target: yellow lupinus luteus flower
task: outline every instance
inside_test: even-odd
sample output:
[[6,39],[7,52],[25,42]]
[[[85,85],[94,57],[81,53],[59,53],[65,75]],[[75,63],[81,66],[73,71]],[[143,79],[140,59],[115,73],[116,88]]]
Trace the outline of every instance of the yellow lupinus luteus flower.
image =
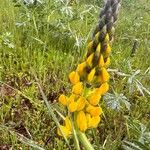
[[62,95],[60,95],[59,99],[59,103],[60,103],[65,106],[67,106],[68,102],[66,97],[63,93]]
[[81,82],[76,83],[73,87],[72,90],[73,93],[78,95],[82,93],[83,89],[83,83]]
[[103,55],[100,55],[99,61],[98,65],[100,66],[98,67],[103,67],[105,65]]
[[77,101],[77,111],[80,111],[84,109],[86,103],[86,99],[85,98],[81,96]]
[[[70,137],[68,136],[72,133],[71,132],[66,126],[60,125],[60,127],[58,128],[61,128],[61,129],[63,132],[66,137]],[[60,129],[58,129],[57,132],[58,135],[63,136],[60,130]]]
[[80,76],[83,76],[85,72],[84,71],[84,70],[86,66],[86,62],[82,62],[84,63],[79,64],[77,68],[77,70]]
[[110,44],[108,43],[105,51],[104,52],[104,58],[106,58],[110,56],[111,50]]
[[88,79],[87,77],[89,83],[90,82],[93,80],[95,73],[95,69],[94,67],[88,75]]
[[85,111],[82,111],[78,112],[76,121],[77,125],[80,130],[80,131],[85,132],[87,128],[87,123],[86,116],[84,112]]
[[86,61],[87,65],[92,66],[93,56],[94,58],[94,53],[92,53],[87,59]]
[[104,95],[109,89],[109,85],[106,81],[105,83],[103,83],[100,87],[96,89],[96,92],[100,94],[100,95]]
[[101,98],[101,95],[97,92],[96,91],[92,93],[88,96],[88,99],[89,103],[93,105],[97,105],[99,102]]
[[104,38],[104,42],[108,43],[109,41],[109,36],[107,32],[105,39]]
[[69,78],[71,83],[74,84],[78,83],[80,81],[80,77],[78,73],[78,72],[73,71],[73,73],[72,71],[69,75]]
[[69,129],[72,133],[72,125],[70,120],[68,116],[67,116],[64,121],[65,121],[65,125],[67,129]]
[[90,118],[89,127],[92,128],[96,128],[98,125],[100,121],[100,116],[95,116]]
[[110,57],[107,57],[107,59],[105,63],[104,62],[104,67],[107,68],[109,67],[110,63]]
[[68,110],[71,112],[75,112],[77,109],[78,103],[74,101],[72,102],[68,105]]
[[109,81],[110,76],[108,72],[104,66],[101,70],[99,77],[98,77],[100,82],[103,83]]
[[102,108],[100,107],[95,107],[89,104],[86,109],[87,112],[91,114],[91,116],[98,116],[102,114]]

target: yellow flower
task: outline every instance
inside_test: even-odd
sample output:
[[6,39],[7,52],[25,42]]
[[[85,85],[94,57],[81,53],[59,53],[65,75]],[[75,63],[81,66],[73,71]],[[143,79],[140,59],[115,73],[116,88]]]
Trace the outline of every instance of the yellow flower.
[[93,80],[95,73],[95,68],[93,68],[90,73],[89,72],[87,79],[88,77],[88,82],[91,82]]
[[99,60],[99,67],[103,67],[104,65],[104,59],[102,54],[101,53]]
[[61,136],[63,136],[60,130],[61,129],[64,135],[67,137],[71,134],[71,131],[65,126],[60,125],[60,129],[57,130],[57,134]]
[[100,116],[95,116],[91,118],[89,123],[89,127],[94,128],[96,128],[98,125],[100,121]]
[[77,111],[82,111],[80,110],[84,109],[86,103],[86,99],[85,98],[81,96],[77,101],[77,105],[78,103],[77,107]]
[[104,95],[106,92],[107,94],[107,92],[109,89],[109,84],[106,82],[104,83],[95,91],[101,95]]
[[102,83],[107,82],[109,80],[110,76],[107,70],[105,70],[107,69],[103,67],[101,70],[101,73],[99,77],[101,82]]
[[104,67],[108,68],[110,64],[110,57],[108,57],[104,65]]
[[88,51],[92,51],[93,47],[93,41],[92,41],[88,43]]
[[75,101],[71,102],[68,106],[68,110],[71,112],[75,112],[77,109],[77,104],[78,106],[77,102],[73,102]]
[[109,37],[108,32],[105,37],[104,42],[108,42],[107,43],[109,42]]
[[99,38],[100,32],[97,32],[95,36],[96,42],[97,44],[99,40]]
[[84,69],[86,66],[86,62],[82,62],[84,63],[79,64],[77,68],[77,70],[81,77],[84,73]]
[[105,51],[104,52],[104,58],[106,58],[110,55],[111,51],[111,49],[110,44],[107,44],[107,47]]
[[74,84],[78,83],[80,80],[80,78],[77,72],[74,71],[69,74],[69,78],[71,83]]
[[80,111],[77,115],[77,125],[80,130],[80,131],[85,132],[87,128],[87,122],[85,113],[82,111]]
[[79,95],[77,94],[81,94],[83,89],[83,85],[82,82],[79,82],[73,86],[72,91],[73,93]]
[[67,97],[66,99],[65,95],[61,94],[63,95],[60,95],[59,100],[60,103],[65,106],[67,105]]
[[86,117],[88,129],[90,127],[91,117],[92,116],[88,113],[86,113]]
[[94,58],[94,53],[93,53],[87,58],[86,63],[90,66],[92,66],[93,56]]
[[100,107],[95,107],[89,104],[87,108],[86,109],[87,112],[91,114],[91,116],[97,116],[102,114],[102,108]]
[[65,125],[68,130],[72,131],[72,125],[70,120],[68,116],[65,118]]
[[71,104],[69,103],[74,102],[74,100],[78,97],[74,94],[71,94],[69,98],[68,99],[68,104]]
[[95,105],[97,105],[99,102],[101,98],[101,95],[99,93],[95,92],[92,93],[88,96],[88,100],[90,104]]
[[101,50],[101,43],[99,43],[96,49],[96,50],[99,54]]

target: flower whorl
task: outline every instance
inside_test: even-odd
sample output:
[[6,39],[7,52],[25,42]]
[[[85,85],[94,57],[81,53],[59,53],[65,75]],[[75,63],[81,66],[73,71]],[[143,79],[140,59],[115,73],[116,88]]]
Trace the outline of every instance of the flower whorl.
[[[78,66],[75,71],[73,71],[69,74],[69,78],[72,85],[72,92],[69,96],[61,95],[59,98],[59,102],[67,108],[69,112],[75,114],[72,120],[74,125],[78,127],[81,132],[85,132],[89,128],[96,128],[101,119],[99,118],[102,113],[102,108],[98,105],[101,98],[109,89],[109,85],[108,83],[110,76],[107,69],[110,64],[111,44],[113,40],[114,30],[114,26],[118,16],[118,12],[120,7],[120,0],[106,0],[105,4],[100,14],[100,20],[94,32],[92,41],[88,43],[87,50],[87,54],[85,59],[82,63],[78,64]],[[62,128],[67,136],[72,133],[71,128],[67,128],[66,123],[65,122]]]

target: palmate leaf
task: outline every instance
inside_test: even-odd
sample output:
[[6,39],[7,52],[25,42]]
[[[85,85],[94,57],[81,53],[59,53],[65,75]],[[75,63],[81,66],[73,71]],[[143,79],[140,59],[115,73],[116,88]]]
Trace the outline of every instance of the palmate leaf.
[[104,99],[107,103],[108,107],[112,108],[113,109],[119,110],[125,106],[129,111],[130,109],[130,107],[131,105],[129,101],[122,93],[120,94],[116,93],[112,94],[111,93],[107,93],[104,97]]

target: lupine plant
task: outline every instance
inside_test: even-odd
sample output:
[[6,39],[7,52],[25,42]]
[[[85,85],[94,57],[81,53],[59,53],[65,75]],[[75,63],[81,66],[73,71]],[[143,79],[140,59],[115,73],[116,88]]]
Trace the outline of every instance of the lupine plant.
[[87,139],[85,135],[86,130],[93,128],[97,128],[98,125],[101,119],[101,116],[103,112],[100,103],[100,99],[101,101],[103,95],[109,90],[109,80],[110,76],[107,70],[110,64],[110,59],[111,47],[113,40],[114,30],[114,26],[118,16],[118,12],[120,7],[120,0],[107,0],[100,14],[100,20],[93,34],[93,38],[89,43],[87,47],[87,53],[85,58],[83,62],[79,64],[76,69],[69,74],[69,80],[72,86],[71,92],[66,95],[62,94],[59,98],[59,103],[67,110],[67,114],[64,119],[64,123],[59,128],[57,133],[61,136],[69,137],[72,135],[76,134],[86,149],[93,149],[90,143]]

